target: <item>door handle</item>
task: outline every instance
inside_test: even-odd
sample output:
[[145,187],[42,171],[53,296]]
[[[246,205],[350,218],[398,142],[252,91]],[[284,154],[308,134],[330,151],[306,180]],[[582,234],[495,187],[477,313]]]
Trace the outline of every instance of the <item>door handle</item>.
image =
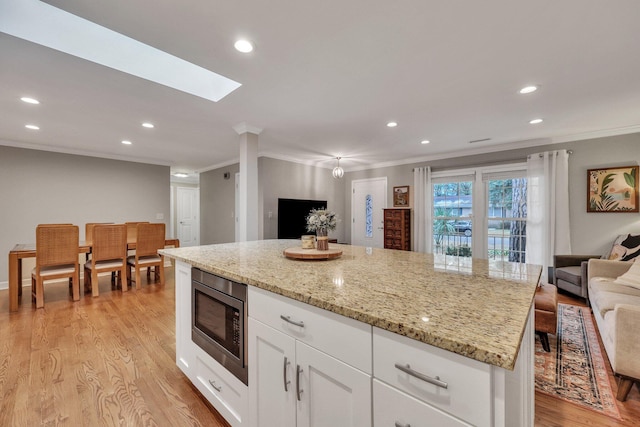
[[290,363],[288,360],[288,359],[285,355],[284,360],[283,373],[284,387],[284,391],[287,392],[288,392],[288,386],[290,383],[291,382],[287,380],[287,368]]
[[288,316],[280,315],[280,318],[285,321],[296,326],[303,327],[304,327],[304,325],[303,321],[297,321],[291,320],[290,316]]
[[446,389],[448,388],[448,383],[440,380],[439,376],[434,377],[430,377],[426,375],[411,369],[409,364],[403,365],[396,363],[395,366],[398,369],[408,374],[421,380],[437,386]]
[[296,388],[297,400],[301,402],[301,394],[303,391],[300,387],[300,375],[303,371],[303,369],[298,365],[297,364],[296,371]]

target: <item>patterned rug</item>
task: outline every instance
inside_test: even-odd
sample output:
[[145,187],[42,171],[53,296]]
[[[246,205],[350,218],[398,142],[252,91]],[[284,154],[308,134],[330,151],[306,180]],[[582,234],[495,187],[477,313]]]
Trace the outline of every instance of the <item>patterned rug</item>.
[[538,338],[536,338],[535,356],[535,386],[537,390],[588,409],[593,410],[614,418],[621,419],[608,376],[604,358],[600,348],[589,308],[563,304],[558,304],[558,336],[549,335],[551,352],[544,352]]

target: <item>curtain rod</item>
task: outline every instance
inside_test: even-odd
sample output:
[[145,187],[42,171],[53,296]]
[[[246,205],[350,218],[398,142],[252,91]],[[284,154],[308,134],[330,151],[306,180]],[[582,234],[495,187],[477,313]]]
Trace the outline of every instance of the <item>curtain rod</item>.
[[[573,150],[567,150],[567,152],[569,155],[573,154]],[[489,162],[485,164],[488,164],[494,164],[493,162]],[[543,154],[539,154],[539,157],[543,157]],[[416,168],[412,168],[412,172],[414,172]],[[475,165],[477,166],[480,166],[485,165],[483,164],[479,165]],[[530,158],[531,155],[528,155],[527,158]]]

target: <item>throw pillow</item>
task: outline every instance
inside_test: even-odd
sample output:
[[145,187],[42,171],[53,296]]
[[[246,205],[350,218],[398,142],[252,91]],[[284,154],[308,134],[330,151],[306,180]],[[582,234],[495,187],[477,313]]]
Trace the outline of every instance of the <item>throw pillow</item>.
[[640,255],[640,235],[631,236],[633,235],[628,235],[627,239],[626,239],[620,244],[626,248],[627,248],[626,252],[622,258],[622,261],[628,261]]
[[617,244],[612,247],[608,260],[621,260],[625,256],[627,249],[627,248],[619,244]]
[[619,284],[629,286],[640,289],[640,258],[638,258],[631,266],[627,272],[620,276],[613,282]]

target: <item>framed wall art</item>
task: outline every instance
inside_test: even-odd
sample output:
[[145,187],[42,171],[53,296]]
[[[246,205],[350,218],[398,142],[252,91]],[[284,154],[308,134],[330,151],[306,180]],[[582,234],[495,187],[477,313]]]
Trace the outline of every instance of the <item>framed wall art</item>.
[[616,167],[604,169],[589,169],[587,172],[587,212],[639,212],[638,182],[639,166],[634,166]]
[[393,188],[393,207],[409,207],[409,186],[397,186]]

